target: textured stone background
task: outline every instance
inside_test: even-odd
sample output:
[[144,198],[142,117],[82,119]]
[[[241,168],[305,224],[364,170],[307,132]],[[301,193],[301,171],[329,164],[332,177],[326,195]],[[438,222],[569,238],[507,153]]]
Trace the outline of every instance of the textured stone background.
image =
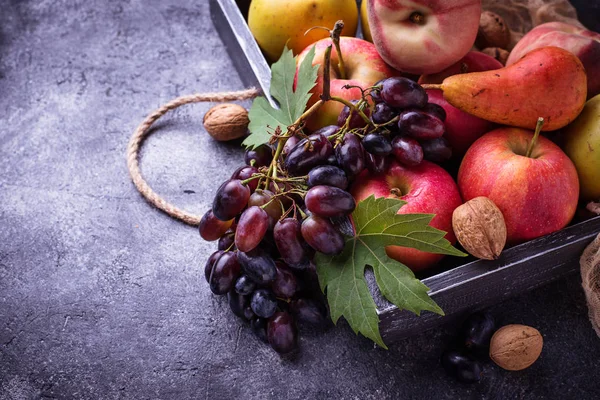
[[[440,353],[457,329],[453,325],[394,344],[389,352],[374,348],[370,342],[353,334],[346,324],[322,333],[303,333],[299,355],[284,360],[261,343],[229,311],[226,302],[211,294],[201,276],[201,266],[214,245],[202,242],[195,229],[183,226],[151,208],[138,194],[128,179],[124,155],[128,135],[148,112],[173,97],[197,91],[237,90],[243,87],[210,20],[207,1],[78,0],[40,1],[2,0],[0,12],[0,399],[61,398],[143,399],[254,398],[336,398],[355,399],[438,398],[596,398],[600,388],[600,342],[589,325],[577,275],[493,308],[503,323],[527,323],[540,329],[546,341],[542,357],[532,368],[520,373],[508,373],[488,364],[482,383],[472,386],[459,385],[446,377],[437,363]],[[201,119],[209,104],[184,107],[157,124],[161,129],[148,140],[142,159],[143,172],[158,192],[184,208],[200,213],[208,209],[214,189],[243,159],[239,146],[213,143],[201,129]]]

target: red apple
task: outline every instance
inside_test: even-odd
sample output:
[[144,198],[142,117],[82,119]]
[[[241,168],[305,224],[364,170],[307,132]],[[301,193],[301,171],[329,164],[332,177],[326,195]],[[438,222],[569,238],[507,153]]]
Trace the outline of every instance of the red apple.
[[[390,165],[386,172],[380,175],[372,175],[366,170],[357,178],[351,188],[351,192],[357,202],[362,200],[372,195],[376,197],[397,197],[408,203],[399,209],[398,214],[427,213],[436,214],[430,225],[447,233],[445,237],[453,244],[457,241],[452,228],[452,214],[455,208],[461,205],[462,201],[456,184],[450,175],[441,167],[433,163],[425,161],[415,167],[405,167],[394,161]],[[433,266],[442,259],[443,255],[425,252],[410,248],[389,245],[386,249],[388,256],[405,264],[414,271],[422,270]]]
[[[331,95],[343,98],[347,100],[361,99],[361,91],[357,88],[344,89],[344,85],[354,85],[365,89],[373,85],[382,79],[399,75],[399,73],[387,65],[379,55],[375,47],[372,43],[361,39],[349,37],[340,37],[340,46],[345,66],[346,78],[341,78],[338,66],[339,61],[335,46],[332,50],[331,57],[332,66],[331,71],[330,91]],[[343,107],[341,103],[334,101],[329,101],[310,117],[306,124],[309,130],[313,131],[324,126],[337,124],[337,118]],[[312,95],[308,103],[308,108],[320,99],[319,97],[323,90],[323,61],[326,48],[333,42],[328,38],[315,43],[315,54],[312,65],[320,64],[316,86],[311,91]],[[299,65],[313,45],[309,45],[298,57],[296,65]]]
[[511,52],[505,66],[512,65],[532,50],[548,46],[554,46],[559,47],[571,52],[579,58],[583,65],[587,73],[588,82],[587,97],[589,99],[600,93],[600,34],[586,29],[561,22],[551,22],[539,25],[530,31],[519,41]]
[[437,104],[444,108],[446,112],[445,128],[446,130],[444,136],[450,143],[452,150],[452,156],[457,159],[463,156],[469,147],[481,136],[495,127],[494,123],[482,119],[467,113],[449,104],[444,98],[440,90],[430,89],[426,91],[429,98],[428,102]]
[[525,156],[527,148],[533,137],[533,133],[527,129],[504,127],[489,132],[476,141],[465,154],[458,173],[458,185],[465,201],[480,196],[486,196],[495,203],[503,213],[507,229],[507,243],[516,244],[560,230],[570,222],[574,215],[578,203],[579,187],[577,172],[572,162],[560,148],[548,139],[541,136],[537,139],[530,157]]
[[481,11],[481,0],[366,0],[369,25],[373,40],[383,59],[395,68],[401,71],[416,74],[426,74],[437,73],[458,61],[470,50],[474,43],[478,31]]
[[463,73],[478,72],[499,69],[504,67],[498,60],[484,53],[473,51],[469,51],[462,59],[445,69],[435,74],[421,75],[418,81],[419,84],[438,84],[442,83],[444,79],[450,76]]

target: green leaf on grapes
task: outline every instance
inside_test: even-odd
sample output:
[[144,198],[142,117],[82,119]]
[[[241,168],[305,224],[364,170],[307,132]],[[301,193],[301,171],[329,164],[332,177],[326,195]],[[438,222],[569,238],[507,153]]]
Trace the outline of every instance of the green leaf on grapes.
[[299,66],[296,88],[294,92],[294,81],[296,73],[296,58],[286,46],[280,59],[272,65],[271,70],[272,74],[270,88],[270,94],[278,103],[280,107],[276,109],[271,106],[265,97],[260,97],[255,99],[249,112],[249,125],[250,135],[244,140],[243,145],[249,148],[254,148],[269,142],[272,134],[278,126],[284,132],[304,113],[310,96],[310,91],[316,84],[318,65],[312,66],[315,50],[313,46]]
[[316,257],[316,265],[321,288],[327,297],[333,322],[336,323],[343,315],[355,333],[359,332],[382,347],[387,348],[379,332],[379,321],[376,305],[368,289],[364,274],[367,265],[372,267],[379,288],[384,297],[401,309],[406,309],[418,315],[425,310],[443,315],[443,311],[428,295],[428,289],[413,273],[406,265],[387,257],[384,246],[393,245],[409,247],[428,252],[458,256],[467,255],[453,247],[444,237],[446,232],[434,228],[429,225],[435,214],[397,214],[398,210],[406,203],[402,200],[370,196],[358,204],[352,215],[356,231],[355,236],[347,238],[343,252],[336,256],[328,256],[318,253]]

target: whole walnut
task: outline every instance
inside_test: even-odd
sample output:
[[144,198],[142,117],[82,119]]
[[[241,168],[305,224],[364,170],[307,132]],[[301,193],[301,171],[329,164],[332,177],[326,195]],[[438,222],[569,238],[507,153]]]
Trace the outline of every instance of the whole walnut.
[[538,330],[529,326],[514,324],[502,327],[493,335],[490,344],[490,357],[496,364],[504,369],[512,371],[522,370],[532,365],[540,356],[543,346],[543,338]]
[[249,121],[247,109],[239,105],[231,103],[224,103],[215,106],[208,110],[204,116],[203,123],[206,130],[215,140],[222,141],[227,141],[237,139],[246,135],[248,128]]
[[481,15],[479,28],[475,43],[475,46],[480,49],[491,47],[496,47],[504,49],[507,49],[510,43],[511,37],[510,31],[504,20],[498,15],[489,11],[484,11]]
[[452,224],[453,230],[459,242],[467,252],[474,256],[482,259],[493,260],[498,258],[506,244],[507,232],[505,221],[502,213],[498,207],[487,197],[480,196],[470,200],[455,209],[452,216]]

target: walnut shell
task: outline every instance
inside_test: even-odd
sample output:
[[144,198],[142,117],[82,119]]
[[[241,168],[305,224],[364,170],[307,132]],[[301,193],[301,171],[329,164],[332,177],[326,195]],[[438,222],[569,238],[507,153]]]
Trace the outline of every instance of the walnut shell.
[[510,53],[510,52],[504,49],[496,47],[489,47],[482,50],[481,51],[481,52],[490,56],[494,58],[504,65],[505,65]]
[[492,337],[490,345],[490,358],[499,366],[504,369],[512,371],[522,370],[532,365],[540,356],[543,346],[543,338],[537,329],[524,325],[512,324],[500,328]]
[[452,224],[454,232],[458,240],[467,252],[476,257],[490,260],[497,259],[506,244],[507,234],[505,221],[502,213],[494,203],[489,199],[485,197],[476,197],[456,208],[453,213],[452,220]]
[[239,105],[231,103],[224,103],[215,106],[208,110],[204,116],[203,121],[204,126],[207,132],[217,141],[227,141],[237,139],[246,135],[249,122],[248,113],[246,109]]
[[502,17],[490,11],[483,11],[480,17],[479,29],[476,37],[475,46],[481,49],[489,47],[498,47],[504,49],[508,48],[511,40],[511,34],[509,29]]

